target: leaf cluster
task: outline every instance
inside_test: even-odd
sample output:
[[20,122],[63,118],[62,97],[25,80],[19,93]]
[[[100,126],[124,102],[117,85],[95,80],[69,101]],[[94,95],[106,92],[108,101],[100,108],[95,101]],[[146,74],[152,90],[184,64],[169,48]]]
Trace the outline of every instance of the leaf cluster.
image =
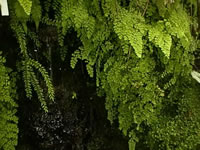
[[[35,71],[40,72],[47,86],[49,99],[53,100],[54,96],[52,81],[44,67],[37,61],[32,58],[27,47],[27,37],[30,36],[36,47],[40,46],[37,34],[40,24],[56,27],[58,36],[58,42],[62,61],[64,61],[68,49],[65,40],[65,38],[72,29],[75,32],[80,43],[78,47],[72,54],[70,64],[73,69],[79,60],[84,61],[90,77],[95,77],[97,86],[106,97],[106,108],[108,112],[108,119],[112,122],[117,121],[119,125],[119,129],[127,136],[129,136],[129,150],[137,149],[140,142],[144,140],[148,148],[153,149],[178,149],[182,150],[195,149],[199,142],[200,137],[199,132],[199,112],[194,104],[199,105],[197,87],[190,75],[194,58],[192,45],[194,40],[191,34],[191,17],[184,2],[177,0],[173,1],[169,0],[132,1],[112,0],[57,0],[53,1],[49,0],[41,4],[39,0],[27,0],[26,4],[20,1],[13,2],[11,26],[15,34],[18,41],[22,57],[22,69],[27,97],[32,98],[32,87],[36,92],[43,108],[47,111],[46,103],[42,89]],[[30,28],[26,24],[31,22],[35,22],[35,31],[31,32]],[[197,7],[193,0],[186,2]]]
[[18,141],[18,131],[19,133],[18,126],[18,118],[16,115],[18,105],[17,105],[16,101],[17,99],[16,86],[15,84],[16,78],[13,73],[13,75],[12,77],[10,76],[11,72],[6,66],[5,68],[5,61],[6,61],[4,57],[2,57],[2,53],[0,53],[0,149],[9,150],[14,150],[17,145]]

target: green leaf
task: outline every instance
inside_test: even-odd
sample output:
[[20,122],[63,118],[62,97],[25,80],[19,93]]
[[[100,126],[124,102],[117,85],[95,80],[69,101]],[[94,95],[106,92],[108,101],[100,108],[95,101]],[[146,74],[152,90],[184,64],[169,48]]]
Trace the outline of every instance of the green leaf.
[[129,150],[135,150],[136,142],[135,141],[131,139],[131,141],[130,139],[128,143],[129,145]]
[[31,0],[18,0],[20,4],[23,8],[26,14],[29,15],[30,15],[31,12],[32,2]]
[[41,21],[42,9],[41,11],[40,1],[38,0],[33,0],[33,2],[31,12],[31,16],[34,21],[36,26],[36,30],[38,30],[40,19]]
[[152,27],[150,27],[149,32],[149,40],[155,44],[156,46],[160,47],[162,51],[168,59],[170,56],[170,52],[172,43],[172,39],[170,35],[165,32],[167,31],[164,31],[164,24],[161,20],[160,22],[156,23],[156,25],[152,25]]

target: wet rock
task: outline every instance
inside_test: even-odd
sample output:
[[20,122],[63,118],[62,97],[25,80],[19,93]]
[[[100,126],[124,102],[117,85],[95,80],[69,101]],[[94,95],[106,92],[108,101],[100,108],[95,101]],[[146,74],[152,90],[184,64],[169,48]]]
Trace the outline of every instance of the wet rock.
[[[65,71],[60,72],[59,70],[60,66],[53,66],[54,70],[54,79],[56,79],[54,84],[55,88],[55,103],[49,103],[48,109],[48,113],[46,113],[42,110],[39,102],[36,98],[30,101],[25,100],[26,98],[22,96],[23,101],[20,101],[19,107],[19,126],[20,130],[19,137],[19,145],[16,149],[21,150],[93,150],[127,150],[127,140],[122,135],[117,126],[111,127],[110,123],[107,119],[107,113],[104,105],[105,101],[104,98],[99,98],[96,93],[95,81],[90,79],[87,75],[86,70],[82,71],[83,69],[79,65],[77,69],[71,71],[69,66]],[[58,65],[58,62],[53,64]],[[57,68],[58,70],[54,69]]]

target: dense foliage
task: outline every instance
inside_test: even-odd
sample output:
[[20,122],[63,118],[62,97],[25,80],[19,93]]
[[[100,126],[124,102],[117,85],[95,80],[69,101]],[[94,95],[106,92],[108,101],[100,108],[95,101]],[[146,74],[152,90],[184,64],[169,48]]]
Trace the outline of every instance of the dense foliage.
[[[179,0],[132,0],[128,1],[120,0],[50,0],[43,1],[35,0],[9,0],[10,15],[10,25],[15,35],[19,45],[21,57],[18,61],[19,72],[22,72],[27,97],[31,99],[33,93],[32,88],[36,92],[44,110],[48,112],[47,103],[47,99],[54,101],[54,92],[51,77],[35,56],[34,51],[42,51],[42,42],[49,39],[42,39],[41,28],[51,26],[55,27],[57,32],[56,38],[58,45],[57,53],[60,53],[60,61],[64,61],[68,52],[66,37],[72,32],[76,32],[76,38],[71,38],[71,40],[77,40],[77,49],[72,53],[70,64],[73,69],[79,60],[85,62],[88,73],[91,78],[96,78],[96,84],[99,95],[106,97],[106,108],[108,112],[108,119],[113,123],[119,123],[119,128],[124,134],[129,137],[129,149],[133,150],[143,143],[143,148],[145,147],[153,150],[160,149],[172,150],[170,149],[185,150],[194,149],[200,144],[199,85],[190,75],[194,66],[195,52],[198,52],[198,43],[199,29],[198,22],[200,19],[200,8],[196,0],[181,1]],[[0,84],[6,95],[5,99],[1,96],[2,102],[0,108],[2,115],[7,114],[11,114],[12,118],[6,118],[5,121],[10,121],[11,127],[0,124],[0,128],[8,129],[11,136],[7,137],[3,137],[3,142],[9,138],[15,139],[13,143],[8,145],[0,144],[5,149],[11,149],[16,145],[17,127],[17,118],[13,116],[15,113],[16,105],[13,101],[11,84],[4,83],[6,80],[11,83],[12,79],[8,77],[8,73],[2,61],[2,66],[0,78],[7,78]],[[44,54],[47,58],[49,63],[51,63],[51,50],[48,53]],[[37,72],[41,73],[43,80],[40,77]],[[47,88],[43,88],[45,83]],[[47,91],[45,96],[43,91]]]
[[[18,123],[18,119],[16,116],[17,107],[17,103],[15,101],[17,98],[16,87],[15,83],[16,79],[16,74],[13,72],[11,72],[11,69],[5,67],[4,62],[5,64],[5,57],[4,59],[1,55],[0,57],[0,140],[0,148],[2,148],[6,150],[8,149],[10,150],[14,150],[16,145],[17,145],[17,139],[18,129],[17,125]],[[2,52],[0,53],[1,54],[2,54]]]

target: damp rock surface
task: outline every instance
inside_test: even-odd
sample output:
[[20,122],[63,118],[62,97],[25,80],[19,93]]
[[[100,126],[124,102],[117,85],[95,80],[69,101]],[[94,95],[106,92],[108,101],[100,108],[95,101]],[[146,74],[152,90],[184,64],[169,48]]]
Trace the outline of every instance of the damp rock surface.
[[76,69],[78,70],[72,71],[68,70],[59,74],[59,70],[54,70],[54,75],[56,79],[55,90],[55,102],[49,102],[48,109],[48,113],[46,113],[41,109],[40,104],[37,99],[29,100],[22,100],[20,105],[19,114],[19,126],[20,130],[19,137],[19,142],[17,150],[83,150],[127,150],[128,148],[127,144],[128,142],[118,129],[117,125],[111,126],[109,121],[107,119],[107,115],[104,104],[105,102],[104,98],[97,97],[95,85],[93,81],[85,79],[82,73],[80,68]]

